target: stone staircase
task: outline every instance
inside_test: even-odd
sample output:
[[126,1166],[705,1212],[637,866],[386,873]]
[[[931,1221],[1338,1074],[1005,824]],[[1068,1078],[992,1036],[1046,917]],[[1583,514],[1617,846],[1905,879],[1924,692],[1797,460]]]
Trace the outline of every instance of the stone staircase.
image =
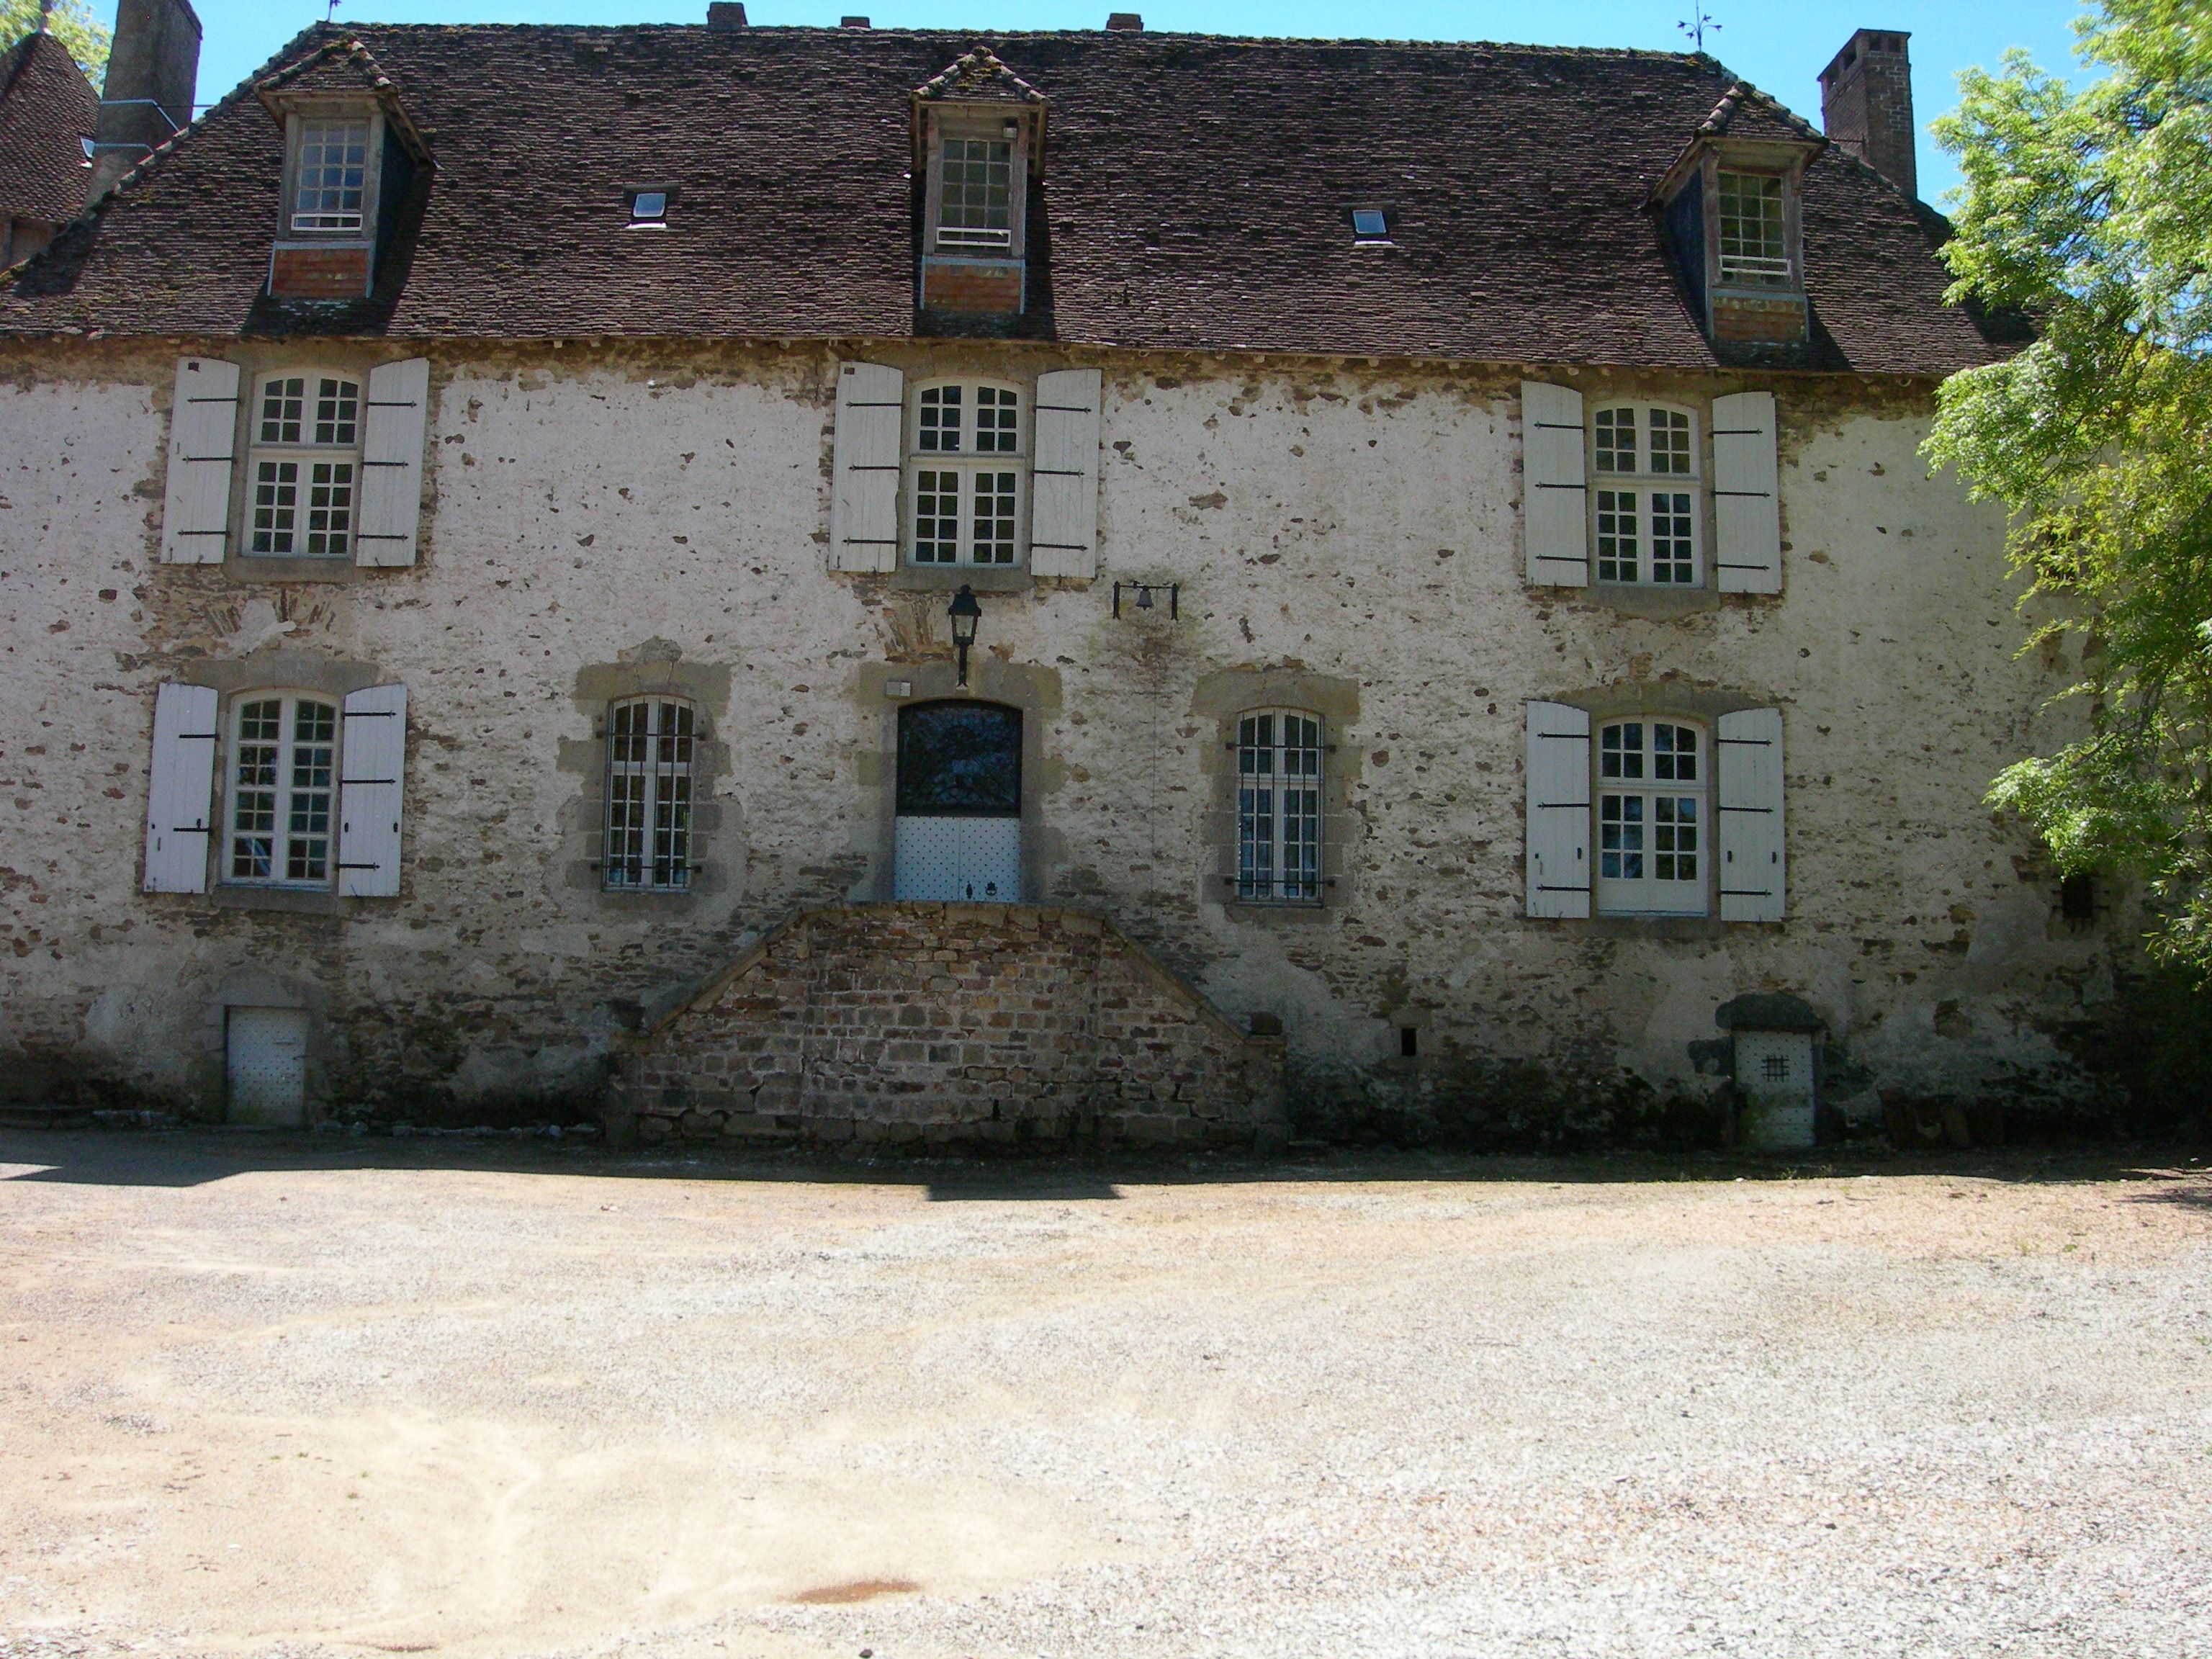
[[1085,1143],[1178,1147],[1281,1146],[1285,1135],[1282,1039],[1243,1031],[1188,984],[1095,915],[1058,908],[904,902],[820,907],[785,922],[647,1030],[622,1035],[615,1051],[609,1127],[644,1139],[799,1139],[938,1146]]

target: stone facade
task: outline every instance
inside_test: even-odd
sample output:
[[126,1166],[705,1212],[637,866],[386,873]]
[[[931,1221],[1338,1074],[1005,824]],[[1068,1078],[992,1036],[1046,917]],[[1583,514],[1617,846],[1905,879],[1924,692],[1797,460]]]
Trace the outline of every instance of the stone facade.
[[[2119,909],[2084,930],[2059,920],[2057,881],[2025,834],[1981,805],[1988,779],[2056,729],[2043,705],[2067,665],[2019,654],[1998,514],[1925,470],[1932,381],[1582,368],[1552,375],[1583,391],[1706,406],[1717,392],[1771,388],[1779,412],[1784,592],[1634,596],[1529,585],[1522,562],[1520,373],[1501,368],[904,340],[829,346],[434,347],[421,555],[410,568],[327,572],[159,562],[166,437],[177,351],[218,349],[251,372],[289,362],[361,366],[403,354],[355,342],[16,343],[0,352],[0,561],[11,598],[0,665],[0,755],[8,784],[0,963],[9,1066],[28,1081],[222,1111],[223,1009],[246,1002],[311,1008],[313,1108],[376,1115],[595,1109],[627,1012],[704,980],[801,910],[890,897],[896,697],[955,695],[938,573],[853,577],[827,568],[833,408],[840,356],[1018,378],[1074,362],[1104,369],[1097,578],[988,584],[969,693],[1024,712],[1024,897],[1097,913],[1230,1014],[1280,1021],[1292,1118],[1313,1130],[1528,1140],[1702,1108],[1722,1080],[1714,1009],[1753,991],[1796,994],[1827,1023],[1827,1091],[1850,1121],[1878,1123],[1882,1091],[2070,1106],[2097,1097],[2068,1043],[2109,1015],[2130,927]],[[1790,910],[1779,924],[1524,915],[1522,707],[1534,697],[1698,718],[1752,703],[1780,708],[1788,733]],[[138,891],[152,699],[163,683],[408,689],[404,848],[398,896]],[[697,882],[684,895],[605,892],[597,877],[609,697],[663,689],[690,697],[703,720]],[[1290,702],[1327,716],[1327,896],[1311,908],[1236,903],[1231,741],[1238,708]],[[1112,580],[1180,582],[1180,615],[1109,608]]]
[[1281,1041],[1243,1031],[1118,932],[1083,912],[1024,906],[904,902],[817,908],[778,928],[647,1031],[617,1042],[615,1097],[644,1136],[1006,1146],[1093,1139],[1106,1145],[1279,1147],[1285,1138]]

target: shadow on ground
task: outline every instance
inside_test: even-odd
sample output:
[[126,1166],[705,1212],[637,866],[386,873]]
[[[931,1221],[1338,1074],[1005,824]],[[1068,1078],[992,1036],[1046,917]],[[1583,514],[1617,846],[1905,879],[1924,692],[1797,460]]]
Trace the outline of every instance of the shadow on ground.
[[2138,1143],[2112,1147],[2022,1148],[1976,1152],[1899,1152],[1876,1143],[1801,1154],[1610,1152],[1573,1156],[1470,1155],[1337,1149],[1270,1158],[1237,1154],[1097,1152],[1015,1157],[769,1153],[707,1146],[614,1153],[594,1143],[500,1135],[401,1139],[189,1128],[158,1130],[0,1130],[0,1182],[191,1188],[261,1170],[444,1170],[550,1176],[922,1186],[936,1202],[1113,1200],[1125,1186],[1317,1182],[1511,1182],[1557,1185],[1932,1176],[2010,1183],[2154,1182],[2136,1200],[2212,1211],[2212,1158],[2203,1146]]

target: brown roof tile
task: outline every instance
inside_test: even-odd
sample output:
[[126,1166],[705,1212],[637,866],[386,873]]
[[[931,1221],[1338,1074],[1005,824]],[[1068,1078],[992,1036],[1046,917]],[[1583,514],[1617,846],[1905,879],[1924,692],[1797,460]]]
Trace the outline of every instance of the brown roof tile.
[[98,95],[64,46],[52,35],[38,31],[0,53],[0,216],[55,222],[73,219],[83,208],[91,175],[80,140],[93,136]]
[[[911,94],[980,44],[977,35],[861,30],[317,26],[286,48],[281,66],[339,40],[356,40],[392,82],[436,157],[436,172],[371,301],[341,308],[279,306],[259,296],[277,214],[282,137],[243,88],[157,155],[0,294],[0,331],[220,336],[294,331],[419,337],[898,337],[914,332],[915,198],[908,118]],[[1734,90],[1741,118],[1782,121],[1705,56],[1450,44],[1265,40],[1104,32],[990,36],[995,58],[1049,99],[1054,146],[1033,198],[1030,334],[1093,344],[1695,368],[1719,362],[1685,307],[1646,200],[1659,176]],[[1945,281],[1911,202],[1832,149],[1810,166],[1804,218],[1816,339],[1784,366],[1913,374],[1943,373],[1993,355],[1964,312],[1941,303]],[[647,179],[677,187],[667,233],[627,235],[624,186]],[[1355,203],[1390,211],[1394,250],[1354,249],[1346,210]]]

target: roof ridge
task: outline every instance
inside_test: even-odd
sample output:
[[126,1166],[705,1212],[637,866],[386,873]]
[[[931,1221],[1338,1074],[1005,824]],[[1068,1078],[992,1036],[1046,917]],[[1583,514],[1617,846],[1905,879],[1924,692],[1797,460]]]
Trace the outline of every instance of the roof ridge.
[[[1228,46],[1368,46],[1445,51],[1480,50],[1520,54],[1612,59],[1644,59],[1689,65],[1702,62],[1723,68],[1708,53],[1628,47],[1564,46],[1504,40],[1348,36],[1242,35],[1148,29],[1143,32],[1085,29],[870,28],[864,30],[817,25],[750,25],[743,31],[716,29],[704,24],[659,23],[588,24],[517,22],[419,23],[378,21],[335,26],[357,33],[541,33],[548,35],[713,35],[721,39],[815,35],[856,40],[886,38],[981,42],[988,40],[1109,40],[1125,50],[1146,44],[1199,42]],[[313,32],[334,26],[319,23],[309,26]]]

